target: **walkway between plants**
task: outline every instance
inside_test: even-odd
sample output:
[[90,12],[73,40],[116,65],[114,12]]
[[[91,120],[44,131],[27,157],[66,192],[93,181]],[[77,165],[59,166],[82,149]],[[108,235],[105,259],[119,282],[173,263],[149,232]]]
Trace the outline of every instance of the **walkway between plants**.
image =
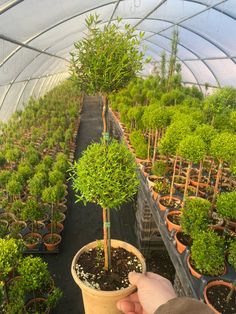
[[[62,237],[62,243],[59,249],[59,254],[43,256],[48,263],[50,271],[54,278],[56,285],[62,289],[63,293],[63,297],[56,308],[53,312],[55,314],[82,314],[84,313],[81,295],[79,287],[73,281],[70,270],[72,260],[74,255],[81,247],[90,242],[102,238],[102,210],[97,205],[91,204],[84,205],[80,203],[75,203],[75,199],[74,192],[71,190],[69,182],[68,204],[68,210],[63,232]],[[102,130],[101,106],[97,97],[86,96],[81,116],[81,120],[76,142],[77,147],[75,155],[76,161],[81,155],[81,154],[91,142],[98,142],[101,136]],[[126,205],[119,211],[111,211],[112,234],[112,238],[119,239],[135,244],[134,224],[135,218],[131,206]]]

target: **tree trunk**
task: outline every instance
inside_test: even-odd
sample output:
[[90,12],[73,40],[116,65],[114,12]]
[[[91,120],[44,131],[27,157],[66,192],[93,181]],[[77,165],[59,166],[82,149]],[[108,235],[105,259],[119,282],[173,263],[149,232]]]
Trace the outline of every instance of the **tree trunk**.
[[190,173],[192,166],[192,162],[189,162],[187,170],[186,179],[184,193],[183,199],[183,203],[184,205],[187,194],[188,187],[189,183]]
[[150,145],[151,139],[151,130],[148,130],[148,153],[147,151],[148,155],[147,153],[147,159],[150,160],[150,147],[151,143]]
[[201,160],[200,163],[198,177],[197,185],[196,192],[196,196],[198,196],[199,186],[199,185],[201,178],[202,174],[203,164]]
[[213,165],[213,160],[211,160],[210,169],[208,174],[208,178],[207,183],[209,186],[210,182],[211,176]]
[[216,196],[218,192],[219,183],[222,175],[222,170],[223,160],[220,160],[218,168],[216,180],[214,188],[214,192],[213,197],[212,204],[214,204],[216,199]]
[[158,129],[156,129],[155,133],[154,146],[153,155],[152,164],[154,164],[156,156],[157,141],[158,137]]
[[103,133],[107,133],[107,118],[108,106],[108,102],[107,95],[102,95],[103,103],[102,117],[103,125]]
[[172,180],[170,190],[170,196],[169,203],[170,203],[172,199],[174,186],[174,182],[176,170],[177,159],[177,155],[176,155],[173,168]]
[[107,270],[109,269],[109,265],[108,250],[108,230],[109,222],[107,220],[107,209],[105,208],[103,208],[103,235],[104,245],[103,243],[104,249],[104,269]]

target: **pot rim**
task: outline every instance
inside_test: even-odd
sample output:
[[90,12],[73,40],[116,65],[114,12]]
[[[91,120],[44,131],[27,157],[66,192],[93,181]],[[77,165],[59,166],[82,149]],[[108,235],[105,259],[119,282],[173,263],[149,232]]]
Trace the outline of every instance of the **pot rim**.
[[[111,297],[116,296],[123,295],[125,291],[128,292],[127,295],[132,293],[136,290],[136,286],[134,285],[130,285],[130,286],[123,289],[118,290],[108,291],[94,289],[88,286],[82,281],[79,278],[76,272],[75,267],[76,264],[79,257],[84,251],[97,247],[97,241],[94,241],[87,244],[80,249],[75,255],[72,261],[71,268],[71,273],[75,282],[81,289],[86,291],[91,294],[98,296],[104,296]],[[124,241],[113,239],[111,239],[111,246],[116,248],[117,247],[121,247],[129,251],[129,248],[135,251],[135,255],[137,256],[140,261],[142,265],[142,273],[145,274],[146,272],[146,268],[145,259],[139,250],[134,246]],[[104,241],[102,240],[98,240],[102,242]]]

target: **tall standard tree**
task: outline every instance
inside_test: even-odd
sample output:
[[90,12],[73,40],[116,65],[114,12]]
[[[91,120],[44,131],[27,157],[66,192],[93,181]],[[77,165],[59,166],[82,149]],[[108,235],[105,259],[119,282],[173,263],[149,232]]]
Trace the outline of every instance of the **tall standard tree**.
[[99,93],[103,99],[103,111],[102,115],[103,121],[103,132],[107,133],[107,122],[106,116],[108,103],[107,96],[111,93],[119,90],[124,87],[135,77],[138,72],[142,70],[142,64],[144,53],[140,51],[139,45],[144,33],[140,32],[137,36],[134,29],[128,23],[125,26],[123,31],[120,25],[121,19],[118,19],[116,24],[106,24],[103,28],[97,14],[89,16],[86,20],[86,26],[87,36],[80,41],[75,43],[75,52],[71,54],[72,58],[71,63],[72,76],[77,80],[83,91],[92,94]]

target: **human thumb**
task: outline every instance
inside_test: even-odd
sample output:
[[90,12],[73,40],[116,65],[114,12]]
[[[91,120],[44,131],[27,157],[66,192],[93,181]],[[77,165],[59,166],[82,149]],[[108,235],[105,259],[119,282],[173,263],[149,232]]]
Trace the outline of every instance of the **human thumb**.
[[144,275],[140,273],[137,273],[133,271],[134,272],[131,272],[128,274],[128,278],[131,284],[138,286],[136,285],[138,285],[138,281],[144,277]]

